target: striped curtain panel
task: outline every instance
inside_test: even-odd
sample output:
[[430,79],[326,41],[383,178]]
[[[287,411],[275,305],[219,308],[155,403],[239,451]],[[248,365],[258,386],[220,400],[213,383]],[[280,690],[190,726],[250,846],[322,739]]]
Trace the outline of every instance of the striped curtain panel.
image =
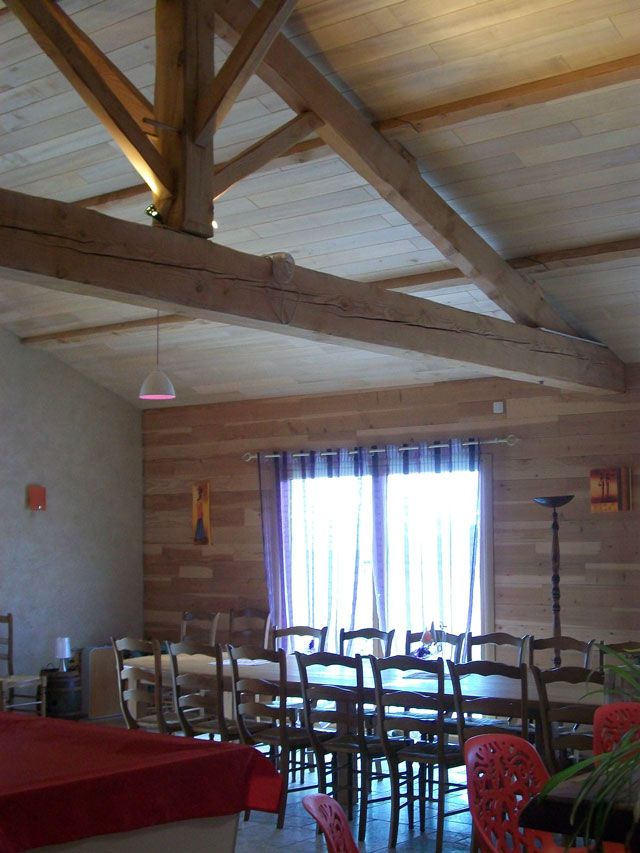
[[337,650],[340,629],[371,627],[396,630],[395,652],[403,652],[405,630],[420,630],[432,622],[456,633],[470,629],[480,618],[476,589],[479,519],[479,456],[477,440],[471,439],[410,445],[258,454],[266,576],[273,623],[279,627],[294,625],[328,626],[327,650]]

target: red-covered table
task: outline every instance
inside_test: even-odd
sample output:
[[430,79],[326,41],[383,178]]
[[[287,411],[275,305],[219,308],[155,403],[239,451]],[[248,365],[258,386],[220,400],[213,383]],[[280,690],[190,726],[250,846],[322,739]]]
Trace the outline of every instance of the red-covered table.
[[277,812],[283,782],[269,761],[252,747],[182,738],[14,713],[0,713],[0,853],[9,853],[106,834],[128,832],[146,827],[214,816],[234,815],[247,809]]

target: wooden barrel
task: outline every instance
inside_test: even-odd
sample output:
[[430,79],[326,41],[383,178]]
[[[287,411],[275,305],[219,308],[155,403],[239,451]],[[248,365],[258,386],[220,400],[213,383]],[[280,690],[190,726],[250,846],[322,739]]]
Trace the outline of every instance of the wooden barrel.
[[42,670],[42,674],[47,675],[46,704],[46,710],[47,716],[62,718],[78,719],[82,714],[82,695],[81,676],[79,671]]

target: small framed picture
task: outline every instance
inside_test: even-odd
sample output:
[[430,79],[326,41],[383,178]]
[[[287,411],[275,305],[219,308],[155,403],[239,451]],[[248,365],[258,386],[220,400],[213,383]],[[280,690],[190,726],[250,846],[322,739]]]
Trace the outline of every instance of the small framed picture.
[[627,511],[631,509],[631,493],[630,468],[608,468],[594,469],[590,471],[590,503],[592,512],[601,513],[606,513],[622,511]]
[[210,498],[209,483],[205,482],[200,482],[192,486],[192,512],[193,540],[195,544],[209,544],[211,539],[210,520]]

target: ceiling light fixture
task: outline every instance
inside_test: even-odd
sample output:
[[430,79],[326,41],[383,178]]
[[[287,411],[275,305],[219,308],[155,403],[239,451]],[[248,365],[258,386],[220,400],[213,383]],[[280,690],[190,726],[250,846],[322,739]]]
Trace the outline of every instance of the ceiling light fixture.
[[158,222],[162,224],[163,220],[160,214],[153,203],[148,205],[145,209],[145,213],[152,218]]
[[159,367],[159,324],[160,314],[158,310],[157,316],[156,335],[156,367],[146,378],[142,384],[138,395],[140,399],[147,400],[163,400],[174,399],[176,395],[173,385],[168,377]]

